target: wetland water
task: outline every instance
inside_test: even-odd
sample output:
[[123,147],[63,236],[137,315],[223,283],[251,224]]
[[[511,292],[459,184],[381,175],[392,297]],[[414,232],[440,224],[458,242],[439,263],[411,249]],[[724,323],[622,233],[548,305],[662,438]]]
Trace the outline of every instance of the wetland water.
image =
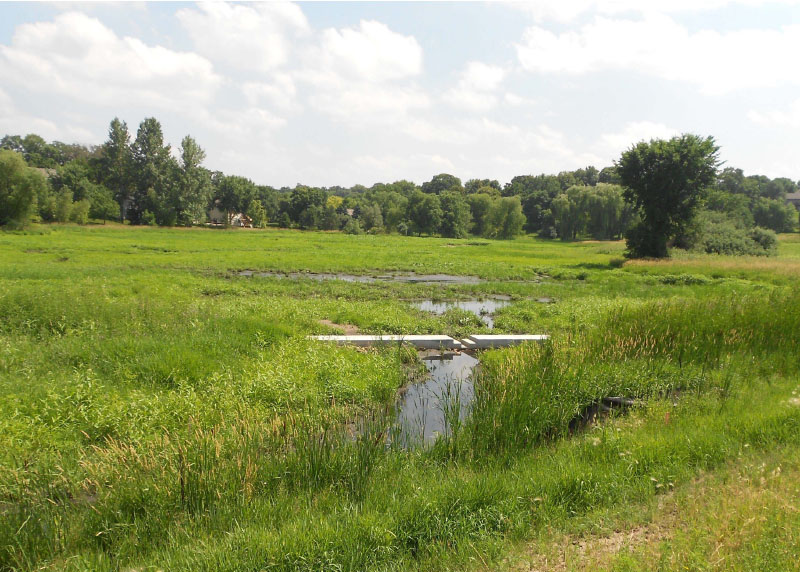
[[431,443],[440,435],[448,434],[452,423],[455,419],[462,420],[467,416],[474,396],[474,387],[472,377],[473,370],[478,364],[478,359],[466,353],[449,353],[429,352],[420,356],[430,375],[423,381],[411,385],[401,394],[395,407],[395,427],[392,432],[392,440],[405,447]]
[[502,298],[490,298],[492,299],[462,301],[436,302],[429,300],[413,303],[413,306],[421,310],[433,313],[437,315],[441,315],[451,308],[459,308],[473,313],[491,329],[494,324],[493,315],[496,310],[511,304],[510,300]]
[[307,279],[319,281],[334,280],[340,280],[348,282],[365,283],[383,282],[390,281],[406,283],[433,284],[477,284],[483,282],[480,278],[473,276],[468,276],[441,274],[396,274],[370,275],[357,275],[342,273],[327,273],[293,272],[286,273],[276,272],[264,272],[249,270],[239,271],[238,276],[249,277],[259,277],[285,279]]

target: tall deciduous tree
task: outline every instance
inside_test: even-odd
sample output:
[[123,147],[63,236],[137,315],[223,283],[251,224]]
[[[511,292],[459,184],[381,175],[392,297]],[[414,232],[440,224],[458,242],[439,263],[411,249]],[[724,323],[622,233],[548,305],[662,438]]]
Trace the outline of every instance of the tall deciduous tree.
[[495,200],[490,211],[487,216],[486,229],[487,235],[494,238],[507,239],[511,239],[523,233],[523,229],[525,222],[525,218],[519,198],[515,197],[505,197]]
[[131,197],[132,174],[132,155],[130,145],[130,135],[126,123],[114,118],[111,122],[109,128],[109,140],[102,146],[100,162],[103,174],[103,183],[114,193],[114,198],[120,206],[121,217],[126,218],[126,208]]
[[171,171],[174,166],[170,151],[170,146],[165,144],[160,123],[154,118],[145,118],[139,126],[135,140],[132,146],[132,155],[135,177],[135,183],[133,195],[134,199],[127,217],[135,224],[140,223],[144,212],[148,211],[154,214],[159,222],[166,221],[170,214],[175,218],[177,213],[160,213],[167,201]]
[[463,192],[463,187],[459,178],[446,173],[442,173],[435,176],[429,181],[422,184],[422,192],[430,194],[437,194],[437,195],[449,190],[455,190]]
[[174,195],[174,208],[176,212],[178,225],[190,225],[194,222],[203,222],[206,217],[206,210],[210,202],[213,191],[210,172],[201,166],[206,156],[205,152],[192,137],[187,135],[181,142],[180,163]]
[[218,179],[217,189],[215,193],[217,206],[226,213],[226,224],[230,224],[232,216],[236,213],[249,211],[251,201],[255,198],[256,188],[254,183],[245,177],[237,176],[223,176]]
[[712,137],[703,138],[692,134],[685,134],[668,140],[654,140],[638,143],[623,153],[616,166],[620,180],[625,189],[625,198],[640,208],[642,216],[641,223],[628,230],[627,239],[630,254],[635,257],[667,257],[667,241],[683,228],[692,218],[706,188],[714,182],[719,162],[718,157],[719,148]]
[[440,226],[440,231],[442,236],[450,238],[463,238],[467,236],[470,230],[472,219],[470,208],[462,193],[455,191],[446,191],[440,195],[440,201],[442,212],[442,218]]
[[414,191],[409,199],[408,208],[408,217],[412,225],[415,232],[419,235],[423,233],[432,235],[438,231],[442,218],[442,211],[440,201],[438,195],[426,194],[420,191]]

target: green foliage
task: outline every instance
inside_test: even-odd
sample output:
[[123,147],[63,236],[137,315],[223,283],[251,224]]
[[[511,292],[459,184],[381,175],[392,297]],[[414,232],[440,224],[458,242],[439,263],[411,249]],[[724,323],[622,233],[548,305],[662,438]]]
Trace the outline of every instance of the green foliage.
[[350,235],[358,235],[363,234],[363,230],[358,220],[352,217],[348,219],[343,228],[344,233]]
[[463,187],[459,178],[446,173],[442,173],[435,176],[429,181],[422,184],[422,191],[423,193],[439,195],[447,191],[463,192]]
[[141,215],[140,219],[140,223],[145,226],[153,226],[157,224],[156,215],[148,210],[145,210]]
[[[102,145],[100,163],[102,167],[102,181],[112,192],[118,204],[123,205],[131,194],[134,182],[133,167],[133,157],[130,145],[130,136],[126,123],[114,118],[110,123],[108,141]],[[120,213],[125,217],[127,213]]]
[[439,231],[443,215],[439,196],[434,194],[426,194],[416,190],[409,199],[409,220],[414,231],[419,235],[424,234],[432,235]]
[[[164,142],[161,124],[154,118],[145,118],[139,125],[136,137],[131,146],[131,157],[133,168],[133,184],[132,193],[133,201],[127,214],[132,223],[137,224],[143,223],[144,212],[149,211],[159,218],[163,218],[165,223],[169,222],[176,216],[168,211],[174,210],[168,198],[172,188],[170,183],[176,166],[171,154],[169,145]],[[124,133],[114,135],[124,137]]]
[[8,150],[0,150],[0,226],[7,226],[19,228],[26,226],[30,221],[35,211],[37,195],[45,192],[47,183],[39,173],[27,167],[20,153]]
[[268,222],[267,214],[260,200],[256,200],[251,201],[247,215],[253,220],[253,226],[257,228],[264,228]]
[[753,217],[755,225],[772,230],[779,233],[789,232],[793,232],[796,226],[797,214],[797,210],[791,205],[787,204],[784,200],[780,199],[759,198],[755,202],[753,209]]
[[525,221],[520,201],[518,197],[504,197],[495,200],[486,216],[485,225],[484,236],[503,239],[512,239],[522,234]]
[[468,236],[472,220],[470,208],[462,192],[449,190],[440,193],[440,202],[442,214],[439,230],[443,237],[454,238],[464,238]]
[[[652,257],[661,258],[667,256],[667,241],[684,227],[691,220],[702,197],[702,192],[715,180],[719,148],[712,137],[702,138],[695,135],[687,134],[667,140],[653,140],[648,143],[641,142],[624,152],[615,166],[621,182],[625,189],[625,198],[641,210],[642,221],[629,237],[629,248],[633,257]],[[652,235],[645,239],[644,232]]]
[[376,204],[366,206],[361,210],[360,220],[365,231],[380,231],[383,227],[383,219],[380,206]]
[[763,256],[775,255],[777,250],[777,237],[773,231],[757,227],[750,229],[739,226],[733,221],[724,217],[707,215],[698,217],[699,232],[687,246],[711,254]]
[[200,223],[206,221],[206,210],[211,200],[213,192],[212,178],[208,170],[201,166],[206,156],[205,152],[191,136],[185,136],[181,143],[180,158],[180,167],[175,176],[177,180],[173,184],[169,200],[171,208],[175,211],[177,223],[186,226],[196,223]]
[[488,217],[495,199],[492,195],[482,192],[468,195],[467,200],[470,210],[473,222],[473,226],[472,230],[474,235],[481,236],[487,236],[487,229]]
[[91,205],[90,199],[82,199],[73,203],[70,214],[70,220],[80,225],[88,224]]
[[236,213],[243,212],[247,212],[248,208],[256,193],[256,188],[253,182],[244,177],[236,176],[221,176],[216,181],[214,194],[216,201],[216,206],[226,214],[226,224],[230,224],[231,217]]
[[[800,309],[795,286],[797,244],[782,236],[781,257],[770,260],[772,272],[741,266],[731,271],[699,254],[682,255],[699,265],[689,272],[677,262],[635,262],[611,269],[624,247],[614,243],[559,243],[528,238],[507,242],[273,231],[240,233],[195,229],[146,229],[116,226],[56,227],[47,235],[6,233],[0,247],[0,509],[0,568],[225,570],[262,569],[459,569],[497,565],[510,541],[586,522],[630,503],[639,503],[753,450],[800,446],[800,410],[791,404],[797,384]],[[478,328],[476,316],[458,311],[423,318],[407,301],[426,298],[465,299],[502,293],[513,300],[494,317],[499,332],[551,332],[553,343],[483,352],[477,402],[457,433],[427,448],[407,450],[388,442],[395,391],[418,365],[414,351],[390,348],[364,351],[315,343],[305,336],[336,331],[318,320],[355,325],[367,332],[442,332]],[[238,276],[240,269],[380,274],[400,271],[449,272],[486,278],[479,284],[441,285]],[[638,398],[629,411],[583,427],[580,421],[600,398],[611,395]]]
[[73,207],[73,194],[71,190],[65,188],[58,193],[56,199],[54,216],[54,220],[58,222],[66,222],[70,220]]

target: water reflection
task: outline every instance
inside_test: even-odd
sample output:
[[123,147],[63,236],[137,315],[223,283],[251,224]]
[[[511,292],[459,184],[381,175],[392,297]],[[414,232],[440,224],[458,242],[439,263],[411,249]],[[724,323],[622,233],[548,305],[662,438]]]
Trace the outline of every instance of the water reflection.
[[441,315],[451,308],[459,308],[471,312],[477,316],[491,329],[494,326],[493,315],[496,310],[510,304],[509,300],[497,298],[490,299],[461,301],[440,302],[436,302],[429,300],[413,303],[414,307],[424,311],[431,312],[437,315]]
[[430,376],[424,381],[410,386],[400,397],[395,407],[395,426],[392,432],[391,440],[403,447],[409,447],[415,444],[433,442],[438,435],[448,434],[452,423],[464,419],[467,415],[475,393],[471,375],[479,360],[466,353],[432,353],[421,356]]

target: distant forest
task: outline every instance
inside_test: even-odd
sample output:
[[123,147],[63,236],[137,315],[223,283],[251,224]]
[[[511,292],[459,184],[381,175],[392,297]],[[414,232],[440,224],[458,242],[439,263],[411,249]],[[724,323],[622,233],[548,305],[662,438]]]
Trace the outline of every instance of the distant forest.
[[[589,237],[602,240],[620,238],[639,215],[625,199],[614,167],[588,167],[556,174],[521,175],[502,186],[497,180],[471,179],[463,183],[458,177],[442,172],[420,186],[406,180],[349,187],[314,187],[298,184],[293,188],[258,185],[246,178],[204,168],[205,152],[191,136],[183,138],[175,160],[157,119],[146,118],[133,137],[124,121],[111,120],[107,142],[95,147],[46,141],[38,135],[6,135],[0,142],[4,162],[11,161],[9,151],[20,156],[28,167],[38,168],[44,182],[33,185],[35,195],[29,215],[36,220],[86,223],[93,220],[125,220],[134,225],[186,226],[215,222],[224,225],[246,221],[257,227],[272,226],[303,229],[340,230],[350,233],[395,233],[463,238],[470,235],[506,239],[527,233],[549,238],[568,240]],[[741,169],[727,167],[719,171],[715,185],[706,192],[698,215],[682,236],[676,237],[676,245],[713,252],[746,252],[754,246],[747,241],[754,228],[780,232],[794,231],[798,218],[796,210],[784,200],[787,194],[798,192],[798,183],[786,178],[771,179],[760,175],[745,176]]]

